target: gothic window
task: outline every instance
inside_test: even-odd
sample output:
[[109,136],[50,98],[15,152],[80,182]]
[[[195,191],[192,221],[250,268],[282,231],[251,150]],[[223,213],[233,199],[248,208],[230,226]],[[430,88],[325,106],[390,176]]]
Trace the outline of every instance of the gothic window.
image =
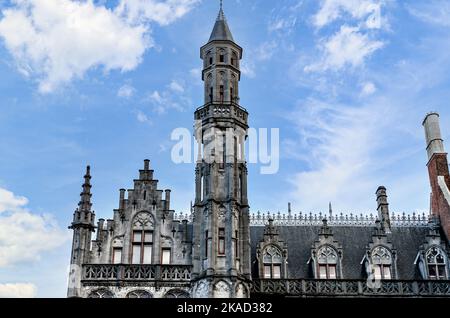
[[218,254],[221,255],[225,255],[225,229],[223,228],[219,228],[218,233]]
[[388,280],[392,279],[392,256],[390,252],[387,248],[381,246],[377,246],[379,247],[374,248],[371,254],[371,261],[373,274],[375,279],[380,280]]
[[106,289],[98,289],[93,291],[89,294],[88,298],[114,298],[114,296],[112,292]]
[[235,233],[235,243],[234,247],[235,251],[235,257],[236,259],[239,258],[239,236],[238,238],[239,231],[236,230]]
[[136,290],[127,294],[126,298],[153,298],[151,294],[151,293],[148,292],[143,290]]
[[171,249],[169,248],[164,248],[162,249],[161,258],[161,264],[168,265],[166,264],[171,264]]
[[146,196],[147,192],[148,191],[144,190],[143,197],[144,200],[146,200]]
[[221,52],[220,55],[220,62],[223,63],[225,62],[225,56],[223,52]]
[[153,241],[153,237],[154,221],[153,217],[150,213],[146,212],[142,212],[137,214],[133,221],[133,225],[131,241],[132,241],[131,260],[132,258],[131,264],[151,264],[152,260]]
[[205,233],[204,245],[205,251],[204,249],[205,258],[209,257],[208,256],[208,241],[209,239],[208,234],[208,230],[206,230]]
[[122,248],[113,248],[113,259],[112,263],[115,264],[120,264],[122,261]]
[[266,279],[281,279],[281,266],[283,259],[282,253],[279,249],[274,246],[269,246],[265,251],[263,255],[264,277]]
[[190,298],[190,296],[188,292],[182,290],[174,289],[173,290],[169,290],[164,296],[164,298]]
[[200,180],[200,201],[203,201],[204,197],[204,176],[202,176]]
[[337,269],[338,257],[337,253],[335,249],[329,246],[324,246],[319,249],[317,255],[317,271],[318,275],[317,275],[319,279],[337,279]]
[[212,83],[213,79],[212,74],[209,74],[206,79],[205,94],[206,95],[210,94],[209,95],[209,101],[212,102],[213,98],[213,88]]
[[220,102],[223,102],[224,100],[224,85],[220,85]]
[[426,258],[428,273],[428,279],[447,279],[446,257],[442,250],[438,247],[435,246],[430,248],[426,253]]
[[238,56],[237,56],[236,52],[233,51],[232,53],[231,60],[231,64],[236,67],[237,67]]

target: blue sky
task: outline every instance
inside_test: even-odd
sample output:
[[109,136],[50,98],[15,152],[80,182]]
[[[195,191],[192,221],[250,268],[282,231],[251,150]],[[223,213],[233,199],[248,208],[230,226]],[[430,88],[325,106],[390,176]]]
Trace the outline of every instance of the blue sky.
[[[92,165],[93,202],[97,217],[109,218],[118,204],[118,188],[129,188],[146,158],[150,159],[161,189],[172,188],[173,208],[187,213],[194,190],[194,165],[176,165],[171,160],[171,131],[178,127],[192,128],[194,111],[203,101],[199,49],[208,39],[218,12],[218,1],[185,0],[95,1],[10,0],[0,3],[0,102],[0,296],[65,297],[67,282],[66,274],[70,253],[70,232],[67,228],[77,204],[85,165]],[[391,208],[395,212],[429,211],[429,191],[422,121],[428,111],[439,111],[445,140],[450,136],[450,55],[450,4],[446,1],[354,0],[224,0],[224,9],[235,40],[244,48],[243,73],[240,85],[241,104],[248,109],[252,128],[280,128],[280,169],[276,175],[259,174],[260,165],[251,165],[249,175],[249,198],[252,211],[286,211],[288,201],[296,212],[326,211],[331,200],[336,212],[370,213],[376,210],[375,191],[379,185],[387,186]]]

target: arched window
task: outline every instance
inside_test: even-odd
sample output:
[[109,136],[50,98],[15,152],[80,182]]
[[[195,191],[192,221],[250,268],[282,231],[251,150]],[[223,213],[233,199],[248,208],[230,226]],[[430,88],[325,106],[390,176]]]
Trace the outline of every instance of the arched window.
[[98,289],[93,291],[89,294],[88,298],[114,298],[114,294],[110,291],[106,289]]
[[206,90],[205,95],[208,95],[209,99],[209,102],[212,102],[213,100],[213,84],[212,86],[213,79],[212,74],[209,74],[206,79]]
[[391,253],[387,248],[380,246],[373,248],[371,254],[371,258],[372,270],[374,274],[374,278],[378,280],[388,280],[392,279],[392,257]]
[[263,256],[264,276],[265,279],[281,279],[281,267],[283,260],[282,252],[274,246],[269,246],[264,252]]
[[135,217],[133,221],[132,234],[132,254],[131,258],[132,260],[132,264],[151,264],[152,260],[153,241],[154,219],[152,215],[148,212],[139,212]]
[[237,56],[236,52],[233,51],[232,53],[231,60],[231,64],[236,67],[237,67],[238,56]]
[[439,247],[435,246],[429,249],[426,253],[426,258],[428,274],[428,279],[447,279],[448,275],[446,266],[446,258],[444,252]]
[[148,292],[144,290],[136,290],[127,294],[126,298],[153,298],[151,294],[151,293]]
[[324,246],[319,249],[317,255],[317,271],[318,275],[317,275],[319,279],[337,279],[337,269],[338,257],[337,253],[335,249],[329,246]]
[[169,290],[164,296],[164,298],[190,298],[190,297],[189,293],[183,290],[175,289],[171,289],[173,290]]

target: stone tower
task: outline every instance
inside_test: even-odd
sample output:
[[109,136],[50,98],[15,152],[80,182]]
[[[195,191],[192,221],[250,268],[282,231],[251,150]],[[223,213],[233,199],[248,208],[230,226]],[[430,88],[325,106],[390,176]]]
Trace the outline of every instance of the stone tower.
[[68,297],[80,297],[80,288],[81,270],[82,264],[88,263],[90,260],[91,240],[91,236],[95,229],[95,214],[92,210],[91,195],[91,185],[90,181],[91,177],[90,172],[90,166],[87,166],[79,202],[78,206],[73,215],[73,221],[69,227],[73,232],[72,249],[71,256],[69,280]]
[[248,283],[251,277],[250,260],[249,211],[247,195],[247,170],[244,147],[248,128],[248,112],[239,105],[240,61],[242,57],[242,48],[235,43],[221,7],[211,35],[207,44],[202,47],[200,51],[203,62],[202,78],[204,82],[205,104],[195,111],[195,135],[198,146],[198,155],[196,167],[196,191],[194,207],[193,278],[193,297],[245,297],[249,296]]

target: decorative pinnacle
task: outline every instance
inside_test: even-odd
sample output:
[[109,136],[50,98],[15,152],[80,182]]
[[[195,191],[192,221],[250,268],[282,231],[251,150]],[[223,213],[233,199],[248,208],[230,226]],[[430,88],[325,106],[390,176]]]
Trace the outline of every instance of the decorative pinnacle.
[[222,21],[225,20],[225,16],[223,10],[223,2],[224,1],[220,0],[220,8],[219,13],[217,19],[218,21]]
[[84,176],[84,182],[82,186],[82,192],[80,195],[79,210],[85,210],[90,211],[92,205],[91,202],[91,186],[90,181],[91,177],[90,172],[90,168],[89,164],[86,168],[86,173]]

